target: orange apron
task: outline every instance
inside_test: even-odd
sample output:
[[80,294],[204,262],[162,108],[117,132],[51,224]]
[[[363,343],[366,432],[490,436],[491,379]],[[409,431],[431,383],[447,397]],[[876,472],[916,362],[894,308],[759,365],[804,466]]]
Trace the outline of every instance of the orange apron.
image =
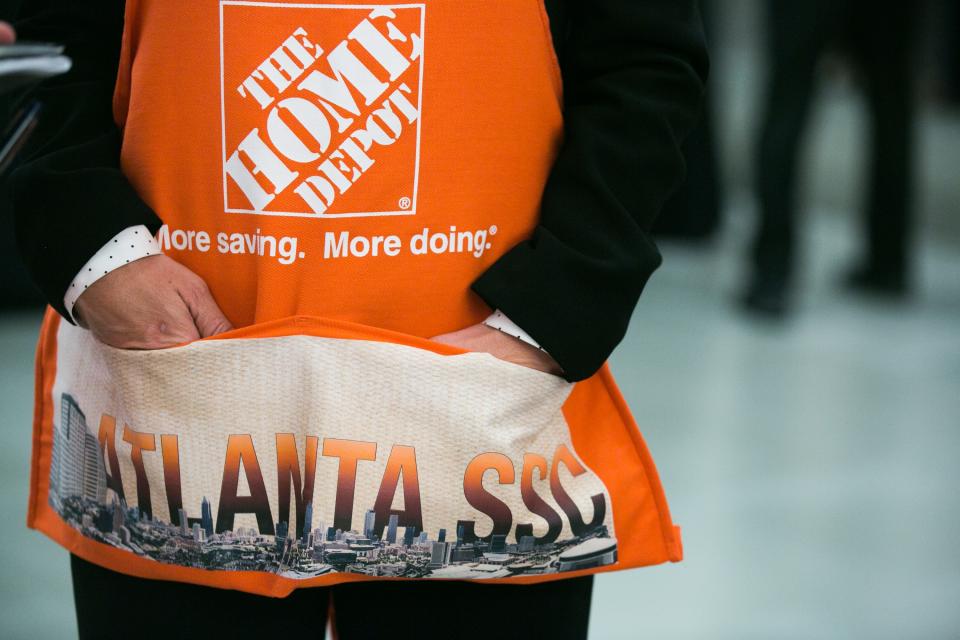
[[680,560],[682,551],[652,460],[607,367],[580,384],[425,339],[479,322],[490,312],[468,285],[535,227],[542,190],[562,135],[561,84],[542,1],[429,0],[412,4],[265,2],[222,0],[129,0],[114,107],[123,134],[122,167],[134,186],[165,223],[158,236],[166,253],[203,277],[236,331],[170,349],[140,353],[109,348],[48,310],[38,346],[33,475],[28,523],[88,561],[128,574],[283,596],[295,588],[377,578],[440,578],[530,582]]

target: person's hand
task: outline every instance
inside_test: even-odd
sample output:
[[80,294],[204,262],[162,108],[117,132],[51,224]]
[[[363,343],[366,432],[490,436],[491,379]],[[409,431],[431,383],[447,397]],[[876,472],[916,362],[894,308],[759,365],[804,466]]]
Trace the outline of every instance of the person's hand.
[[214,300],[205,282],[186,267],[163,255],[156,255],[140,259],[118,268],[94,282],[77,300],[74,307],[74,315],[80,325],[90,330],[96,339],[110,346],[126,349],[158,349],[221,333],[230,330],[232,326]]
[[15,42],[16,38],[15,32],[12,26],[6,22],[0,21],[0,44],[12,44]]
[[430,339],[434,341],[459,347],[469,351],[486,352],[500,359],[522,366],[556,375],[562,375],[562,370],[558,363],[545,352],[514,337],[483,324],[476,324],[461,330],[436,336]]

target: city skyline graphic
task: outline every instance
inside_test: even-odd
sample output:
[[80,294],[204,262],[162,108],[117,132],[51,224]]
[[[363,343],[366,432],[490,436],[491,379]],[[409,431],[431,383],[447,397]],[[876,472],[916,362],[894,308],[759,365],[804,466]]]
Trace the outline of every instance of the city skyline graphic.
[[337,572],[380,576],[418,578],[478,579],[555,573],[606,566],[617,563],[617,542],[603,524],[566,539],[536,538],[530,525],[519,525],[513,543],[504,533],[479,537],[462,524],[436,530],[435,537],[412,526],[401,526],[398,514],[391,514],[385,523],[378,523],[374,508],[365,511],[361,530],[342,530],[314,520],[314,503],[306,503],[304,525],[299,531],[284,520],[274,523],[274,535],[262,534],[256,527],[243,527],[217,532],[211,503],[205,495],[200,501],[200,518],[189,518],[185,509],[180,507],[175,523],[162,521],[137,505],[131,506],[108,487],[103,451],[97,438],[88,431],[84,413],[71,394],[61,395],[60,425],[55,425],[51,458],[48,502],[64,521],[90,539],[162,563],[212,570],[265,572],[299,580]]

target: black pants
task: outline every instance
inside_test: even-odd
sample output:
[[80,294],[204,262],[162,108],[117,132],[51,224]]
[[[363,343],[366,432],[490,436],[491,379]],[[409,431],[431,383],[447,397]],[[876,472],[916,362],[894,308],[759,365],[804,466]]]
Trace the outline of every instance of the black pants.
[[417,581],[392,582],[382,581],[298,590],[283,600],[174,582],[139,579],[107,570],[71,555],[71,566],[80,638],[198,638],[217,639],[270,638],[323,639],[331,600],[334,608],[334,624],[339,640],[394,638],[444,638],[496,640],[518,638],[586,639],[593,577],[583,577],[531,585],[488,585],[465,582]]
[[794,265],[796,164],[800,140],[814,92],[817,63],[831,44],[845,49],[861,74],[870,114],[869,189],[865,205],[866,266],[875,272],[903,277],[909,266],[909,246],[911,234],[910,205],[913,104],[913,71],[911,60],[917,9],[909,3],[882,4],[863,0],[806,0],[767,3],[769,48],[771,66],[765,117],[759,143],[757,182],[761,217],[753,245],[754,275],[789,285]]

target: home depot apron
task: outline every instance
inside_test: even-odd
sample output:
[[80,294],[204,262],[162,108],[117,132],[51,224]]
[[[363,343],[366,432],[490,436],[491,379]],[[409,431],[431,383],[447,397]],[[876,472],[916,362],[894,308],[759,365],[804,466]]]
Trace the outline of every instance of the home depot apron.
[[561,138],[560,77],[540,0],[429,0],[414,4],[267,2],[217,0],[129,0],[114,108],[123,136],[122,166],[132,183],[165,223],[158,236],[166,253],[202,276],[237,331],[160,351],[126,351],[105,346],[48,310],[39,340],[32,490],[28,521],[78,556],[122,573],[283,596],[295,588],[388,577],[530,582],[679,560],[682,552],[651,458],[607,367],[580,384],[431,341],[427,337],[479,323],[490,311],[468,288],[474,279],[535,228],[542,189]]

